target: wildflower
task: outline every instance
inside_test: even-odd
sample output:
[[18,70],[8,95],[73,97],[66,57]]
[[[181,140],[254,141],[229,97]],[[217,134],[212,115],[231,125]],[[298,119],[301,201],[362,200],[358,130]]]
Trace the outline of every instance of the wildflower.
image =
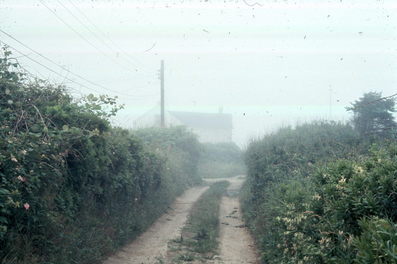
[[15,156],[11,154],[11,161],[16,162],[17,164],[18,161]]
[[23,176],[18,176],[17,179],[22,182],[26,182],[26,178],[22,177]]
[[313,197],[314,200],[320,200],[321,198],[322,197],[318,194],[315,194]]
[[355,166],[354,169],[355,172],[359,174],[363,173],[364,171],[364,169],[360,166]]
[[302,240],[304,236],[304,234],[300,232],[298,232],[294,234],[294,238],[295,237],[300,240]]
[[342,176],[342,177],[339,181],[340,184],[342,184],[346,182],[346,178]]
[[352,238],[354,237],[349,235],[347,239],[347,243],[349,246],[352,245],[353,241],[354,238]]
[[26,150],[22,150],[21,153],[21,154],[26,155],[27,153],[27,151]]
[[30,206],[28,203],[25,203],[24,206],[25,210],[29,210]]

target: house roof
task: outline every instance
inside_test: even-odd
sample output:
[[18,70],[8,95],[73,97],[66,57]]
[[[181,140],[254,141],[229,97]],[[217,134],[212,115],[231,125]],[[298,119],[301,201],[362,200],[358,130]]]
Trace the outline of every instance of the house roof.
[[169,113],[179,120],[184,124],[189,127],[196,128],[202,128],[223,129],[232,129],[232,114],[216,113],[205,113],[187,112],[169,111]]

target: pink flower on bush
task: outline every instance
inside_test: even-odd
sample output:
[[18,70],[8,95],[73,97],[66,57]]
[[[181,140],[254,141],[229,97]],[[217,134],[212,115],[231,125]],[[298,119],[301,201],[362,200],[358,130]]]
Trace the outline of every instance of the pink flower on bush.
[[26,182],[26,178],[22,177],[23,176],[19,176],[16,178],[22,182]]
[[30,206],[28,203],[25,203],[24,206],[25,210],[29,210]]

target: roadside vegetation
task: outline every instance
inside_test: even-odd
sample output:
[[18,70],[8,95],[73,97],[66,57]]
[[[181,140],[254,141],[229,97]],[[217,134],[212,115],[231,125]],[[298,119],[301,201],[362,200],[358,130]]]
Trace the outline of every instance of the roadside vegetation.
[[212,184],[209,188],[194,205],[188,217],[187,225],[183,228],[181,238],[171,241],[169,246],[171,250],[173,261],[172,263],[183,263],[187,261],[199,260],[204,261],[209,259],[213,259],[216,254],[218,248],[219,228],[220,225],[219,220],[220,203],[223,195],[225,195],[229,182],[225,181],[221,181]]
[[394,111],[394,100],[389,98],[382,98],[381,93],[367,93],[347,109],[353,111],[354,117],[351,125],[325,122],[317,122],[300,126],[294,129],[288,128],[282,129],[276,133],[252,142],[248,148],[245,158],[248,170],[248,179],[245,186],[242,199],[244,216],[256,239],[262,255],[262,263],[397,263],[396,245],[397,199],[397,146],[395,142],[395,125],[392,115]]
[[[162,159],[165,165],[165,169],[171,180],[170,185],[176,188],[176,193],[180,193],[189,186],[200,184],[202,180],[198,172],[199,162],[202,154],[201,151],[201,145],[195,135],[184,127],[172,127],[170,128],[148,128],[130,131],[132,134],[140,139],[146,149],[155,154]],[[172,182],[178,182],[178,184],[172,184]]]
[[245,174],[245,167],[243,159],[243,153],[239,147],[235,143],[208,143],[202,144],[201,150],[202,154],[199,162],[198,171],[199,175],[203,178],[221,178],[237,176],[238,175]]
[[0,262],[6,264],[45,264],[96,263],[136,237],[166,210],[169,205],[185,188],[201,181],[196,172],[198,161],[198,143],[194,136],[181,128],[165,130],[132,132],[111,126],[109,120],[120,108],[112,97],[91,95],[78,100],[70,96],[65,87],[28,77],[7,49],[2,48],[0,62]]

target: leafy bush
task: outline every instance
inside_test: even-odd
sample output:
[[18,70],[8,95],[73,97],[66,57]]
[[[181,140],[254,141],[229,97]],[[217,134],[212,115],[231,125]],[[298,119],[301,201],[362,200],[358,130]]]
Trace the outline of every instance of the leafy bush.
[[[306,152],[287,153],[283,152],[271,153],[262,148],[266,156],[261,156],[256,152],[248,152],[247,158],[251,163],[248,185],[245,186],[244,213],[260,244],[264,263],[395,263],[395,247],[396,233],[393,232],[397,218],[397,178],[397,146],[393,144],[387,148],[383,147],[373,147],[370,152],[363,155],[352,145],[355,134],[343,134],[350,129],[336,126],[327,128],[341,131],[336,149],[330,143],[329,139],[322,142],[322,148],[334,150],[328,154],[322,149],[311,148],[321,136],[309,135],[312,139],[312,143],[306,146]],[[299,132],[299,128],[290,134],[289,145],[283,146],[290,151],[294,134]],[[284,157],[288,156],[293,158],[278,161],[283,165],[274,162],[280,154]],[[318,153],[317,159],[308,163],[306,158]],[[278,178],[270,176],[270,168],[274,170]],[[258,197],[253,197],[249,190],[255,190]],[[295,155],[304,159],[300,162],[296,162]],[[262,191],[254,184],[261,183]],[[286,166],[285,170],[276,170],[281,166]],[[348,152],[353,148],[353,154]]]
[[266,206],[272,199],[273,191],[280,183],[284,183],[293,179],[303,179],[307,177],[316,170],[316,166],[334,158],[354,155],[352,147],[360,144],[356,133],[350,126],[337,123],[316,122],[312,124],[307,124],[297,127],[296,129],[286,128],[280,130],[276,133],[252,142],[247,149],[245,156],[245,161],[247,168],[247,180],[242,192],[246,219],[259,233],[263,232],[263,224],[268,221],[262,218],[268,214],[270,209]]
[[201,178],[198,174],[198,164],[200,157],[200,144],[196,136],[184,127],[172,127],[170,128],[146,128],[133,131],[134,135],[141,139],[147,149],[155,153],[167,162],[167,172],[171,177],[175,177],[179,182],[179,186],[184,188],[193,184],[201,183]]
[[[0,255],[1,263],[40,263],[45,264],[96,263],[128,241],[133,239],[153,222],[182,190],[189,183],[197,182],[197,178],[187,180],[190,174],[171,176],[167,169],[173,170],[175,166],[188,172],[187,164],[182,160],[175,160],[175,163],[166,163],[162,156],[145,147],[139,138],[125,130],[111,127],[108,120],[117,110],[114,99],[104,96],[89,96],[82,101],[78,102],[68,95],[64,87],[52,85],[40,80],[30,80],[20,70],[18,63],[13,60],[10,53],[4,49],[0,64]],[[192,156],[192,163],[196,157]]]
[[397,263],[397,224],[394,223],[386,219],[380,219],[376,217],[368,219],[364,219],[360,221],[360,226],[362,229],[362,234],[353,240],[353,244],[357,247],[357,252],[356,263],[374,263],[378,264],[383,263]]

